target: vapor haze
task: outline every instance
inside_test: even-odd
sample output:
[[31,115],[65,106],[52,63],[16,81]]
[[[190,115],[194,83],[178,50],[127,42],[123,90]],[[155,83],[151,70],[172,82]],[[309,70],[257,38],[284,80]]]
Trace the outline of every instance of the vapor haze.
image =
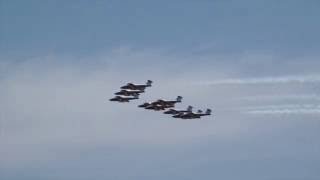
[[[94,149],[122,147],[156,147],[164,149],[175,148],[178,153],[181,148],[189,143],[195,143],[209,137],[215,141],[229,141],[237,136],[247,138],[248,129],[262,125],[256,122],[267,122],[270,114],[279,116],[271,118],[283,118],[283,114],[295,114],[302,117],[301,121],[308,119],[312,120],[319,117],[319,104],[314,107],[303,105],[319,101],[317,90],[318,76],[300,75],[295,76],[284,75],[280,77],[256,78],[247,77],[242,65],[229,68],[227,64],[213,61],[210,65],[202,66],[200,61],[198,66],[187,65],[180,63],[184,56],[155,50],[136,50],[120,48],[91,57],[83,57],[83,62],[93,59],[90,64],[84,64],[74,65],[67,62],[72,62],[74,57],[66,57],[48,56],[28,59],[22,62],[2,65],[1,87],[5,87],[0,91],[2,117],[1,124],[1,168],[20,168],[31,165],[37,166],[63,158],[71,157],[77,149]],[[160,112],[154,112],[136,108],[140,103],[161,98],[173,99],[178,95],[184,96],[183,103],[176,105],[179,110],[191,105],[198,109],[213,108],[213,116],[206,117],[201,120],[193,120],[187,121],[174,119]],[[147,89],[145,94],[141,95],[141,99],[126,104],[112,103],[107,100],[126,82],[143,83],[148,79],[155,81],[153,87]],[[208,54],[199,56],[194,55],[188,59],[215,59],[215,56]],[[277,128],[291,126],[284,121],[277,124]],[[236,74],[244,77],[236,80],[230,78]],[[190,71],[186,67],[194,67]],[[131,173],[140,172],[137,169]]]

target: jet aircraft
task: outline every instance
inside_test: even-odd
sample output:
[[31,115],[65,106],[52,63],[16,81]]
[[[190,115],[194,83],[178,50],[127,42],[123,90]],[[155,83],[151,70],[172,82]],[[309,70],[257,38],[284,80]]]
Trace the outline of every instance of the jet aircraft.
[[169,103],[169,105],[153,104],[149,102],[146,102],[140,105],[137,106],[142,108],[149,109],[150,109],[158,111],[161,110],[165,110],[165,109],[174,107],[174,105],[170,105]]
[[[172,116],[172,117],[177,118],[181,118],[183,116],[188,116],[186,115],[191,116],[192,114],[196,114],[192,112],[192,111],[190,112],[181,112]],[[198,114],[202,113],[202,110],[198,110],[197,112]]]
[[188,119],[199,119],[203,116],[206,116],[211,115],[212,110],[211,109],[207,109],[205,113],[202,113],[201,109],[200,111],[199,109],[197,113],[190,112],[177,114],[173,116],[171,116],[175,118]]
[[175,105],[175,103],[181,102],[182,98],[183,97],[179,96],[173,101],[169,101],[160,99],[156,101],[152,102],[146,102],[140,105],[137,106],[143,108],[147,109],[160,110],[164,110],[168,108],[173,108]]
[[168,109],[166,108],[171,108],[168,106],[164,106],[158,104],[154,105],[150,105],[144,108],[146,109],[158,111]]
[[137,106],[143,108],[144,108],[151,105],[151,103],[147,102],[144,103],[140,105]]
[[131,96],[140,95],[140,93],[144,93],[146,91],[142,90],[128,90],[122,89],[122,90],[114,94],[116,95]]
[[131,83],[127,83],[126,85],[121,87],[121,89],[137,90],[145,90],[146,87],[151,87],[153,81],[149,80],[148,80],[145,85],[139,85]]
[[181,113],[182,113],[192,112],[193,107],[192,106],[188,106],[186,110],[182,110],[170,109],[164,112],[164,114],[170,114],[175,115]]
[[160,99],[156,101],[152,102],[151,101],[151,105],[156,105],[169,106],[173,106],[177,103],[180,103],[182,100],[182,96],[177,96],[176,100],[170,100],[172,101],[168,100],[166,100]]
[[127,97],[115,96],[115,97],[108,100],[112,101],[125,102],[129,102],[130,100],[139,99],[139,97],[140,96],[136,95],[132,97]]

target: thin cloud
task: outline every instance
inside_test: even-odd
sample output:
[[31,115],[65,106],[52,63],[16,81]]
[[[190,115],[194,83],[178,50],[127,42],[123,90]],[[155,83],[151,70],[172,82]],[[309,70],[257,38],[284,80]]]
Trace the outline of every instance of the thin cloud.
[[237,98],[237,100],[254,101],[264,101],[281,100],[318,100],[316,101],[320,100],[320,96],[316,94],[289,94],[285,95],[266,95],[262,96],[257,95],[253,96],[241,97]]
[[271,105],[261,106],[251,107],[247,107],[245,113],[250,114],[320,114],[320,104],[284,104],[282,105]]
[[252,78],[238,78],[240,79],[234,78],[227,79],[215,80],[211,81],[203,82],[200,84],[211,85],[231,85],[236,84],[234,85],[249,84],[270,84],[289,83],[320,83],[320,75],[316,74],[317,75],[310,75],[292,76],[272,77]]
[[245,112],[248,114],[318,114],[319,116],[320,112],[320,108],[316,108],[312,109],[281,109],[275,110],[277,109],[261,110],[252,110]]

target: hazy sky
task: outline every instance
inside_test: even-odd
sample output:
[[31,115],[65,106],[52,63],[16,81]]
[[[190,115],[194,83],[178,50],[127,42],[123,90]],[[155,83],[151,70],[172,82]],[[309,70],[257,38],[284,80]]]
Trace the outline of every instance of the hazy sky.
[[[179,180],[194,179],[249,180],[263,179],[268,180],[313,180],[320,179],[320,75],[319,71],[320,29],[320,2],[313,0],[304,1],[298,0],[201,0],[125,1],[107,0],[103,1],[83,0],[56,1],[42,0],[0,0],[0,180],[53,180],[88,179]],[[213,115],[199,120],[178,120],[164,114],[136,108],[143,102],[161,98],[173,99],[178,95],[184,96],[183,102],[176,107],[182,109],[192,104],[196,109],[213,108]],[[138,100],[126,104],[112,103],[107,100],[126,82],[143,83],[148,79],[154,80],[154,85]]]

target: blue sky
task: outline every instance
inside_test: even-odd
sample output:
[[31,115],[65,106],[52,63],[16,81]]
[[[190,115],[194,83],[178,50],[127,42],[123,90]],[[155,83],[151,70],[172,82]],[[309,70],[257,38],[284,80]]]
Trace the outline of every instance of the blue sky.
[[317,53],[319,46],[319,38],[316,33],[319,32],[318,13],[319,2],[314,0],[304,1],[295,0],[271,1],[260,0],[256,1],[247,0],[241,1],[228,0],[200,1],[148,1],[144,0],[134,1],[89,1],[85,0],[75,1],[41,1],[37,0],[25,1],[1,1],[1,20],[2,24],[1,33],[1,54],[16,54],[17,51],[27,55],[38,53],[36,51],[78,54],[95,53],[116,46],[127,44],[140,47],[165,47],[181,49],[208,44],[214,44],[214,51],[220,52],[263,51],[270,51],[278,53],[292,54]]
[[[20,180],[31,179],[79,179],[83,180],[94,179],[155,179],[189,180],[198,179],[247,180],[262,179],[271,180],[295,179],[314,180],[320,178],[320,142],[320,89],[319,58],[320,2],[313,0],[304,1],[292,0],[242,0],[209,0],[118,1],[112,0],[90,1],[78,0],[62,1],[32,0],[28,1],[2,0],[0,4],[0,115],[0,179]],[[197,109],[213,108],[214,115],[198,121],[186,121],[173,119],[159,112],[145,111],[136,107],[140,103],[160,98],[173,99],[178,95],[184,96],[183,102],[176,107],[180,109],[192,105]],[[127,104],[112,103],[108,101],[119,87],[128,82],[143,83],[148,79],[154,80],[154,85],[137,101]]]

